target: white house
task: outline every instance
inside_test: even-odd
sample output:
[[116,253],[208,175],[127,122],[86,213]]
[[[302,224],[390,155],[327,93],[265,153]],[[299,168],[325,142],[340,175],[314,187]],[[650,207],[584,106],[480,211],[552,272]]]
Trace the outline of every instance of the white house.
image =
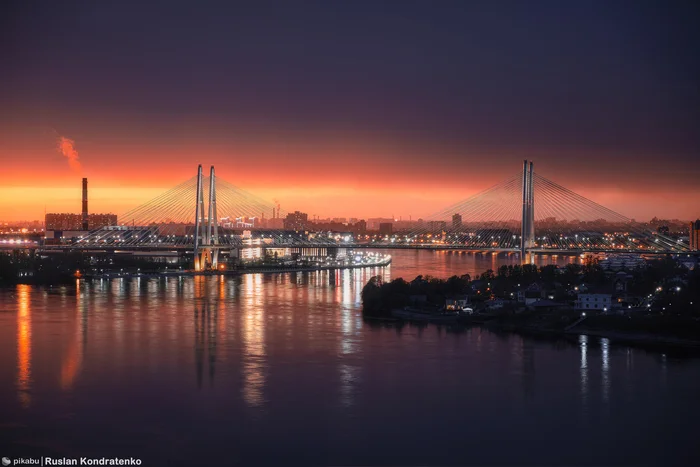
[[612,300],[612,295],[608,293],[579,293],[576,301],[575,308],[581,310],[594,310],[607,311],[611,310]]

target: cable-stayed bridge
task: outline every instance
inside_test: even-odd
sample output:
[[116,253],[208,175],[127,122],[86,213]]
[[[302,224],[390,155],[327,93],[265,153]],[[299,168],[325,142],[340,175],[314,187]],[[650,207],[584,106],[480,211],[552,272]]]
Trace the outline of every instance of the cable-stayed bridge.
[[288,252],[300,249],[323,249],[320,255],[330,248],[415,248],[489,251],[570,253],[594,252],[678,253],[690,250],[687,244],[654,231],[645,226],[594,202],[534,172],[533,162],[525,161],[522,170],[498,184],[446,208],[407,228],[371,239],[366,235],[343,237],[310,231],[303,224],[283,226],[279,207],[216,177],[213,165],[206,177],[200,165],[196,176],[167,191],[154,199],[119,216],[120,225],[93,230],[72,244],[53,248],[113,251],[117,250],[176,251],[193,256],[196,270],[216,268],[220,250],[271,249],[284,249]]
[[688,244],[660,233],[588,199],[534,172],[533,162],[525,161],[521,171],[499,183],[473,196],[448,207],[432,215],[421,225],[409,229],[393,241],[400,245],[435,245],[439,247],[465,247],[477,249],[528,252],[616,252],[661,253],[685,252],[689,250]]

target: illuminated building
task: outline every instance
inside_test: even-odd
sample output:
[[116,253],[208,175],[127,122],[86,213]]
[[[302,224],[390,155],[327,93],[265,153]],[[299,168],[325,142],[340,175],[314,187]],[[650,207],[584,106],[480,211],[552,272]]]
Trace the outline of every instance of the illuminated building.
[[691,222],[689,231],[690,247],[691,251],[700,251],[700,219],[693,222]]
[[78,214],[62,213],[49,213],[45,215],[45,228],[47,231],[54,230],[81,230],[82,224],[82,216]]
[[[83,230],[83,214],[61,213],[47,213],[45,216],[45,227],[46,231],[53,231],[57,230],[66,231],[76,231]],[[114,214],[89,214],[87,217],[87,223],[92,230],[117,224],[117,216]]]
[[238,228],[248,228],[246,229],[253,228],[259,226],[258,218],[254,217],[237,217],[235,220],[235,227]]
[[297,211],[288,214],[284,220],[284,228],[289,230],[302,231],[306,229],[308,224],[308,214]]

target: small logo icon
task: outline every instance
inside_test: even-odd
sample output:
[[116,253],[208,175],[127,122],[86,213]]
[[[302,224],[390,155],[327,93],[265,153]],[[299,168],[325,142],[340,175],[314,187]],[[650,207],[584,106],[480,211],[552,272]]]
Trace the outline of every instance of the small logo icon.
[[5,466],[9,466],[11,464],[11,460],[10,459],[6,457],[2,457],[2,465]]

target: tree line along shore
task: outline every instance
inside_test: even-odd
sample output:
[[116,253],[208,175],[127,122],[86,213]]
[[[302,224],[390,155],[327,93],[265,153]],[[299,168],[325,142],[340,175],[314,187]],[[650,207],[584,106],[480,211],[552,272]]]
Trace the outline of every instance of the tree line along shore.
[[[465,304],[468,311],[454,321],[458,323],[484,325],[505,330],[544,333],[586,333],[626,340],[675,343],[700,346],[700,268],[689,269],[671,256],[656,260],[652,260],[630,270],[606,271],[593,258],[582,264],[569,264],[564,267],[527,265],[503,266],[496,271],[489,270],[473,278],[468,275],[440,279],[428,276],[419,276],[409,282],[401,278],[384,283],[379,276],[372,277],[362,290],[363,316],[368,319],[393,320],[403,315],[397,310],[418,310],[427,315],[442,315],[456,303]],[[604,297],[609,305],[597,308],[585,301],[591,297]]]

